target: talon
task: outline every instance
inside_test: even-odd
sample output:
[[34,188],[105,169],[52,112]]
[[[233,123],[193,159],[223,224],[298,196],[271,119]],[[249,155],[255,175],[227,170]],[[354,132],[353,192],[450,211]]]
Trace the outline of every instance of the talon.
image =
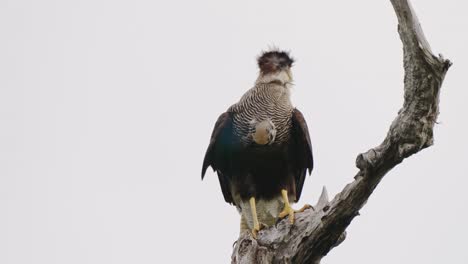
[[280,219],[287,217],[285,216],[289,216],[289,220],[291,224],[294,224],[295,218],[295,212],[289,204],[285,204],[284,210],[280,212],[279,217]]
[[252,237],[256,240],[257,239],[257,235],[260,230],[260,229],[253,228],[251,231]]
[[254,239],[257,239],[257,235],[259,231],[263,229],[265,226],[264,224],[260,223],[257,227],[253,226],[255,227],[251,230],[252,235]]
[[295,211],[296,212],[303,212],[308,209],[313,209],[314,211],[314,207],[312,205],[306,204],[300,209]]
[[253,237],[256,241],[257,237],[258,230],[254,229],[251,230],[252,237]]
[[288,193],[287,195],[287,190],[283,189],[281,192],[284,204],[284,208],[280,213],[278,217],[281,219],[287,216],[289,216],[289,220],[291,224],[294,224],[295,220],[295,213],[305,211],[305,210],[313,208],[311,205],[307,204],[305,204],[302,208],[298,210],[294,210],[291,206],[289,202]]

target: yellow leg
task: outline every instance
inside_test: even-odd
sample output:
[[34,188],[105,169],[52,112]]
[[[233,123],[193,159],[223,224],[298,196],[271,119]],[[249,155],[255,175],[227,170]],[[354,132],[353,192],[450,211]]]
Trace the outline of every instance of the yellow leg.
[[312,206],[307,204],[303,206],[300,210],[293,210],[289,202],[288,193],[287,195],[287,190],[283,189],[282,188],[281,192],[284,203],[284,208],[281,213],[280,211],[279,218],[283,218],[287,216],[289,216],[290,223],[293,224],[294,224],[295,219],[295,215],[293,215],[297,212],[302,212],[307,209],[312,208]]
[[294,212],[289,202],[289,199],[287,194],[287,190],[283,189],[282,188],[281,192],[284,204],[284,208],[281,213],[280,211],[279,218],[283,218],[287,216],[289,216],[290,223],[293,224],[295,219]]
[[252,234],[255,239],[257,239],[257,236],[258,232],[261,228],[261,227],[258,220],[256,208],[255,198],[253,197],[251,197],[249,201],[252,215],[253,223],[254,226],[252,230]]

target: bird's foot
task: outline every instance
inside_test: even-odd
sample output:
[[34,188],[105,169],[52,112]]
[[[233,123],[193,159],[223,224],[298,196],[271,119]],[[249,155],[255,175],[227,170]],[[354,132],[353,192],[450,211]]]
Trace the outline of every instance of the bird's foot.
[[289,216],[289,220],[291,224],[294,224],[295,220],[295,213],[303,212],[308,209],[313,208],[311,205],[307,204],[305,204],[302,208],[298,210],[294,210],[289,204],[287,204],[283,207],[285,208],[280,212],[279,217],[281,219],[287,217],[285,216]]
[[256,241],[258,233],[258,232],[266,226],[264,224],[260,224],[256,226],[253,226],[255,227],[251,230],[252,236]]
[[303,212],[308,209],[313,209],[314,211],[314,207],[313,206],[309,204],[305,204],[301,209],[294,211],[297,212]]
[[284,207],[284,208],[279,214],[279,218],[281,219],[287,217],[285,216],[289,216],[289,220],[291,224],[294,224],[295,218],[295,212],[292,207],[288,204],[287,203]]

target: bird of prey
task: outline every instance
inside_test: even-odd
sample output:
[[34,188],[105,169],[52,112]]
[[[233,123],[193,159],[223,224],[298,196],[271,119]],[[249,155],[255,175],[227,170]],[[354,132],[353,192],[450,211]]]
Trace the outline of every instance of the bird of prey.
[[[255,239],[261,227],[274,224],[278,218],[289,217],[290,223],[294,224],[294,213],[299,212],[292,209],[291,204],[299,200],[307,171],[310,175],[313,168],[312,148],[307,125],[302,113],[292,105],[290,98],[292,83],[291,67],[294,62],[287,51],[273,50],[262,53],[257,60],[260,71],[254,87],[247,91],[236,104],[232,105],[227,111],[220,115],[215,125],[204,159],[202,169],[202,180],[209,165],[217,172],[221,188],[225,201],[236,206],[241,215],[241,231],[249,229]],[[307,209],[311,205],[306,205],[300,211]]]

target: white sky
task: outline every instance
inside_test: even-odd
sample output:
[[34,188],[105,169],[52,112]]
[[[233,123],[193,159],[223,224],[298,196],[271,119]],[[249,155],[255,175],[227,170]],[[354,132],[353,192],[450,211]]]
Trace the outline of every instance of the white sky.
[[[397,20],[389,1],[206,1],[112,1],[108,0],[60,1],[15,1],[1,0],[0,9],[0,263],[12,264],[153,263],[228,263],[239,226],[239,218],[235,208],[224,203],[215,174],[209,171],[204,182],[200,181],[201,163],[215,119],[253,85],[257,72],[255,58],[262,50],[274,45],[291,51],[297,62],[293,70],[296,81],[292,102],[304,113],[310,127],[316,166],[311,177],[307,178],[300,204],[316,202],[322,186],[326,185],[332,197],[352,180],[357,170],[354,165],[356,155],[380,143],[402,103],[402,47],[396,30]],[[437,1],[413,0],[414,5],[432,48],[454,61],[441,91],[440,118],[435,130],[435,145],[408,159],[388,174],[348,230],[347,240],[323,259],[324,264],[346,263],[353,259],[362,263],[468,263],[467,239],[468,235],[467,153],[468,143],[466,74],[468,69],[467,3],[455,0]]]

